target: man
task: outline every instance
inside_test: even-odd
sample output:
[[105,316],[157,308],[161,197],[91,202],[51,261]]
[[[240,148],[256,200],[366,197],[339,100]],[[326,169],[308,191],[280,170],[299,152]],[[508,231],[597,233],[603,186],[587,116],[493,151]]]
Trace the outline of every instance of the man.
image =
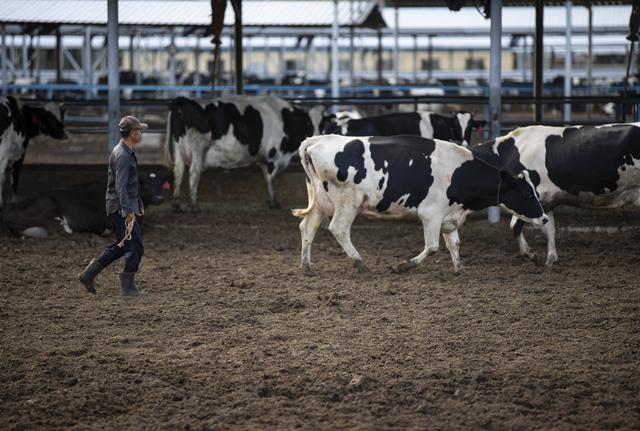
[[119,275],[122,294],[126,296],[136,296],[141,293],[135,285],[134,278],[139,266],[144,250],[140,217],[144,215],[144,210],[139,191],[139,183],[137,169],[137,161],[134,150],[135,145],[141,141],[142,135],[141,129],[149,128],[147,124],[141,122],[133,116],[124,116],[119,123],[121,138],[119,143],[113,150],[109,160],[107,189],[106,194],[106,212],[113,224],[116,237],[116,241],[105,248],[98,258],[93,260],[79,276],[80,281],[90,293],[96,294],[94,282],[95,277],[108,265],[124,255],[125,261],[124,271]]

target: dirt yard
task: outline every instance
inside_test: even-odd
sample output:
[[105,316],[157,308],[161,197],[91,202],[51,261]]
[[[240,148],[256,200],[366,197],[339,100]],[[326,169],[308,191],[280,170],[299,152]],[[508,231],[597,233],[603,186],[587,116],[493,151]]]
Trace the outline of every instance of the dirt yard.
[[[88,295],[75,276],[111,239],[82,234],[68,235],[59,230],[46,240],[24,240],[0,234],[0,429],[360,429],[510,429],[640,429],[640,213],[631,211],[610,213],[564,212],[556,215],[559,228],[601,225],[626,227],[616,233],[584,233],[563,229],[558,234],[560,265],[550,270],[519,257],[505,222],[491,227],[479,215],[460,230],[466,274],[454,276],[448,253],[444,249],[411,273],[393,274],[389,268],[422,250],[422,233],[417,223],[357,221],[352,235],[372,272],[358,275],[327,230],[319,233],[314,248],[315,276],[305,276],[299,271],[299,224],[287,210],[307,203],[300,172],[285,173],[279,184],[283,210],[266,210],[264,184],[257,170],[207,173],[202,180],[204,211],[196,215],[171,213],[167,204],[149,209],[145,222],[145,257],[137,280],[146,295],[135,300],[121,298],[116,280],[122,264],[114,264],[98,278],[98,295]],[[27,165],[21,187],[23,193],[84,180],[104,174],[88,168],[53,171]],[[527,234],[538,253],[544,251],[542,236],[530,230]]]

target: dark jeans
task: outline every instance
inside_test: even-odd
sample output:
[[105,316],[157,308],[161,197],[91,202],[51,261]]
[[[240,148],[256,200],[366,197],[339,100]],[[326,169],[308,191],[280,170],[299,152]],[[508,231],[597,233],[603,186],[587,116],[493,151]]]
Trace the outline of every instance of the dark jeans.
[[124,242],[124,247],[117,247],[117,244],[121,241],[125,234],[126,230],[125,219],[117,212],[109,215],[115,230],[116,241],[105,248],[97,260],[105,267],[124,255],[125,261],[124,272],[137,272],[141,259],[144,253],[143,238],[143,234],[139,217],[137,215],[131,235],[131,239]]

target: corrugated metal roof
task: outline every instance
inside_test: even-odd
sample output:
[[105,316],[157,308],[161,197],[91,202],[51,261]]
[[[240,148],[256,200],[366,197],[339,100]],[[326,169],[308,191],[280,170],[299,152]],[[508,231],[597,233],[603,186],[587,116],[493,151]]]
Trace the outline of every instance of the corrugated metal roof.
[[[91,0],[2,0],[0,10],[0,23],[38,23],[107,25],[107,2]],[[119,0],[119,23],[124,25],[179,26],[204,26],[211,24],[211,3],[207,0],[173,1],[152,0]],[[243,0],[243,26],[328,26],[333,24],[333,1],[251,1]],[[356,2],[358,6],[355,20],[351,21],[351,4],[343,1],[339,5],[339,25],[359,25],[366,17],[366,12],[371,9],[362,2]],[[225,25],[232,25],[235,21],[233,10],[229,5],[225,14]]]

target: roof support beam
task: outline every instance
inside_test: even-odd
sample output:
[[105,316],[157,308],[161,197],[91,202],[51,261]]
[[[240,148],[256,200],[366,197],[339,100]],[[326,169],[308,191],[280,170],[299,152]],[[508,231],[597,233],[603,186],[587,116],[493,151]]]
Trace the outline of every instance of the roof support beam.
[[543,42],[544,20],[543,0],[535,0],[536,13],[535,22],[535,41],[534,45],[535,49],[534,62],[534,87],[535,109],[535,115],[534,124],[542,124],[542,109],[541,98],[543,94],[543,75],[544,59]]
[[[490,130],[490,138],[494,139],[501,135],[501,63],[502,19],[502,0],[492,0],[490,13],[491,19],[491,23],[490,62],[489,105]],[[500,211],[498,207],[490,207],[488,212],[489,222],[494,223],[499,222],[500,216]]]
[[331,46],[331,60],[332,58],[331,71],[332,97],[340,97],[339,80],[339,60],[338,37],[338,29],[339,25],[338,20],[338,0],[334,0],[334,16],[332,29]]
[[235,15],[234,36],[235,60],[235,88],[236,94],[243,94],[243,41],[242,18],[242,0],[232,0],[232,3]]
[[[571,0],[566,0],[566,34],[565,57],[565,67],[564,90],[564,96],[568,98],[571,97],[572,73],[572,65],[571,30],[572,22],[571,18],[572,8],[572,4]],[[566,103],[564,107],[564,120],[567,125],[571,122],[571,103]]]
[[[0,24],[1,42],[0,54],[1,62],[1,71],[2,83],[8,83],[8,62],[6,46],[6,27],[3,23],[1,26]],[[6,95],[7,92],[6,87],[3,86],[2,91],[2,95]]]
[[108,32],[107,36],[108,64],[108,152],[110,153],[118,143],[120,138],[119,135],[118,124],[120,117],[120,93],[119,70],[118,41],[118,0],[108,0]]

